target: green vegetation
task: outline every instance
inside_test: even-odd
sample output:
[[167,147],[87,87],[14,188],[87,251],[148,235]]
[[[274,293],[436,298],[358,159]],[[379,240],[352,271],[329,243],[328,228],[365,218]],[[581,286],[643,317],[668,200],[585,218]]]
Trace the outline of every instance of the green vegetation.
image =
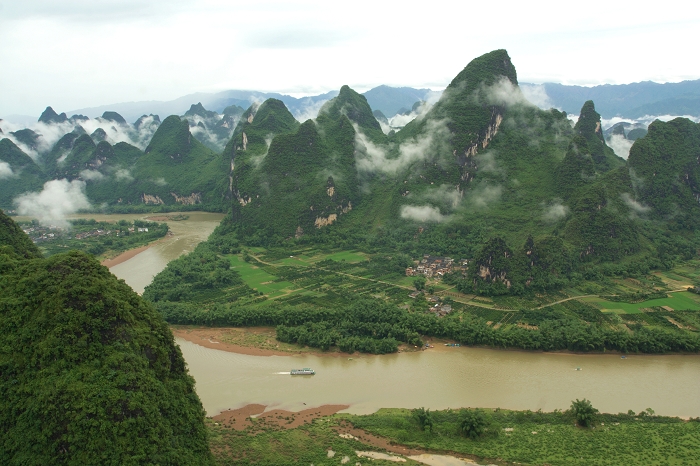
[[188,374],[183,358],[167,326],[155,309],[90,256],[74,251],[44,259],[36,257],[36,251],[17,238],[23,234],[0,212],[0,458],[7,464],[212,464],[204,422],[204,411],[194,389],[194,381]]
[[[626,313],[603,312],[602,298],[567,299],[571,295],[553,293],[525,298],[495,296],[488,301],[458,292],[447,284],[431,282],[425,288],[436,288],[430,302],[422,295],[415,299],[408,297],[414,288],[411,277],[404,277],[405,256],[374,254],[362,256],[354,253],[357,261],[350,262],[333,250],[306,248],[293,250],[253,248],[242,251],[240,244],[226,243],[229,253],[224,255],[212,240],[202,244],[191,254],[173,261],[145,290],[144,297],[152,301],[168,321],[174,324],[226,326],[276,326],[279,341],[330,350],[382,353],[396,351],[401,344],[409,348],[421,345],[424,337],[446,338],[463,344],[543,350],[647,352],[698,352],[700,347],[698,303],[691,293],[673,293],[671,300],[681,297],[687,306],[675,305],[672,312],[652,300],[636,303],[646,312]],[[649,290],[663,285],[654,275],[636,284],[607,280],[603,282],[581,282],[581,290],[596,286],[597,294],[615,295]],[[451,305],[451,312],[440,318],[434,311],[435,303]],[[220,230],[228,227],[223,223],[211,238],[224,238]],[[572,288],[572,296],[590,294]]]
[[[589,428],[577,427],[573,411],[546,413],[542,412],[481,409],[434,411],[429,412],[432,428],[421,427],[417,414],[427,415],[428,411],[420,408],[414,410],[400,409],[382,409],[373,414],[360,416],[345,414],[316,419],[312,423],[289,429],[253,420],[252,425],[240,432],[209,421],[210,445],[218,464],[280,464],[336,464],[346,455],[350,464],[366,461],[354,455],[356,451],[384,451],[380,446],[372,444],[372,435],[388,444],[461,457],[467,456],[480,459],[480,463],[551,465],[605,465],[694,464],[696,451],[700,446],[700,422],[685,422],[680,419],[653,415],[653,409],[637,414],[595,414]],[[338,433],[349,427],[361,428],[371,435],[360,434],[362,438],[340,437]],[[396,464],[373,459],[372,464]],[[333,459],[329,459],[328,450],[334,452]],[[406,464],[415,464],[411,459]]]
[[572,401],[571,407],[571,411],[578,425],[584,427],[590,427],[598,410],[592,406],[591,402],[585,399]]
[[[451,410],[430,412],[435,424],[432,432],[419,430],[409,410],[395,409],[383,409],[369,416],[341,416],[357,427],[402,445],[474,456],[488,460],[497,458],[503,461],[529,464],[570,465],[610,465],[693,464],[700,444],[700,422],[685,422],[680,419],[650,415],[648,410],[638,414],[595,414],[589,428],[575,427],[575,415],[573,411],[547,413],[527,411],[491,410]],[[477,424],[484,426],[481,435],[474,438],[464,435],[462,427],[465,419],[482,418]]]
[[[12,201],[15,197],[28,191],[40,190],[43,184],[48,178],[37,164],[27,155],[14,144],[10,139],[5,138],[0,140],[0,169],[5,164],[5,168],[0,176],[0,208],[14,208]],[[9,169],[9,173],[5,172]]]

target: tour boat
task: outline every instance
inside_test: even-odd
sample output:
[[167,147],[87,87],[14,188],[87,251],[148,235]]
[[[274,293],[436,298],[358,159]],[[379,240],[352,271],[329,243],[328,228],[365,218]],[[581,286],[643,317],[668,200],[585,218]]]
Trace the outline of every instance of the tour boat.
[[315,371],[312,369],[308,368],[305,368],[301,369],[292,369],[290,372],[291,375],[315,375]]

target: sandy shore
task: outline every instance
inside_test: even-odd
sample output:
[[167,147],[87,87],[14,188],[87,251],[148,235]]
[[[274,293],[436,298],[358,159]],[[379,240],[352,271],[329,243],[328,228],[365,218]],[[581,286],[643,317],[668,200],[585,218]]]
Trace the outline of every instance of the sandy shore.
[[288,356],[300,353],[296,353],[267,349],[259,348],[251,346],[245,346],[234,344],[224,341],[222,337],[229,331],[240,329],[214,328],[196,328],[174,327],[171,326],[171,330],[176,337],[179,337],[196,344],[204,347],[218,350],[242,354],[258,356]]
[[296,412],[277,409],[265,412],[267,406],[258,404],[250,404],[241,408],[232,410],[226,410],[211,418],[225,427],[232,428],[239,431],[254,425],[249,416],[255,416],[256,420],[253,422],[264,424],[268,427],[272,426],[290,429],[298,427],[305,424],[313,422],[314,419],[332,415],[342,410],[347,409],[350,405],[325,405]]
[[[284,349],[275,349],[273,343],[278,343],[275,338],[275,327],[248,327],[244,328],[226,327],[204,327],[182,326],[170,326],[174,335],[201,346],[213,349],[241,354],[260,356],[290,356],[299,354],[338,357],[345,357],[354,355],[337,351],[323,351],[312,348],[296,348],[292,345],[285,345]],[[254,344],[240,344],[232,343],[232,340],[246,340],[240,336],[247,333],[257,336],[263,336],[267,339],[266,348],[262,348]],[[406,352],[420,351],[422,348],[407,347],[403,344],[399,349],[399,353]],[[435,342],[435,349],[439,349],[441,345],[437,343],[437,339],[430,339]],[[371,357],[377,355],[362,354],[363,357]]]
[[137,248],[126,251],[113,258],[101,261],[101,265],[111,268],[128,260],[151,247],[155,243],[150,243],[150,244]]

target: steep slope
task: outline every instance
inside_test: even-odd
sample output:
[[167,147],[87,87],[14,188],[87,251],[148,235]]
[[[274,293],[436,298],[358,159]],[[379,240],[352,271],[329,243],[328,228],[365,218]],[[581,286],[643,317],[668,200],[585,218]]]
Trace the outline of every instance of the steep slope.
[[653,215],[657,218],[669,220],[673,223],[686,228],[696,229],[700,211],[700,125],[684,118],[678,118],[666,123],[657,120],[650,125],[646,136],[635,141],[630,151],[628,163],[635,176],[640,201],[653,208]]
[[586,101],[582,107],[579,118],[574,128],[575,131],[586,139],[591,156],[593,160],[596,171],[601,172],[605,172],[624,165],[624,160],[615,155],[614,151],[608,147],[605,141],[601,125],[601,117],[596,111],[593,101]]
[[39,250],[26,234],[25,235],[17,224],[0,209],[0,255],[5,254],[9,256],[15,256],[26,259],[35,258],[40,258],[41,254]]
[[[285,114],[281,102],[266,101],[251,121],[236,130],[235,138],[240,138],[236,157],[233,182],[234,192],[238,205],[234,205],[234,219],[238,220],[243,230],[252,234],[258,229],[266,232],[264,236],[267,240],[276,240],[308,234],[332,224],[351,211],[360,198],[359,182],[355,166],[355,131],[362,131],[374,140],[385,140],[384,135],[365,98],[344,85],[337,96],[322,106],[316,122],[308,120],[293,133],[289,132],[297,125],[281,126],[288,132],[273,138],[267,151],[267,142],[262,140],[263,134],[270,140],[272,126],[265,122],[271,117],[260,117],[266,104],[279,109],[274,115]],[[287,111],[286,121],[291,122],[291,115]],[[279,128],[277,115],[272,121]]]
[[129,178],[135,182],[127,198],[122,198],[122,203],[139,203],[171,205],[175,204],[192,205],[202,204],[214,208],[221,209],[226,190],[226,175],[228,171],[228,164],[224,158],[207,148],[191,135],[188,121],[175,116],[170,116],[163,121],[154,135],[143,156],[138,159],[132,169]]
[[0,208],[13,208],[13,199],[20,194],[30,191],[40,190],[43,184],[48,178],[37,164],[27,155],[23,152],[8,138],[0,140]]
[[[5,249],[8,245],[20,252],[17,229],[0,212],[0,309],[0,456],[5,464],[212,464],[204,423],[204,411],[194,389],[194,381],[187,373],[185,363],[169,329],[156,310],[93,258],[78,252],[57,255],[47,259],[20,259]],[[37,256],[29,249],[25,255]]]

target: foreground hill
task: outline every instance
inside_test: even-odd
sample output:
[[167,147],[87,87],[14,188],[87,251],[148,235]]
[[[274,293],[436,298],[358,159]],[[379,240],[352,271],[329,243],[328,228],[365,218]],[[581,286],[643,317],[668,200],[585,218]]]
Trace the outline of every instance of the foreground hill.
[[166,324],[154,309],[91,257],[77,252],[56,255],[48,259],[39,258],[36,249],[10,219],[0,212],[0,403],[0,457],[5,464],[211,464],[204,424],[204,413],[183,359]]

